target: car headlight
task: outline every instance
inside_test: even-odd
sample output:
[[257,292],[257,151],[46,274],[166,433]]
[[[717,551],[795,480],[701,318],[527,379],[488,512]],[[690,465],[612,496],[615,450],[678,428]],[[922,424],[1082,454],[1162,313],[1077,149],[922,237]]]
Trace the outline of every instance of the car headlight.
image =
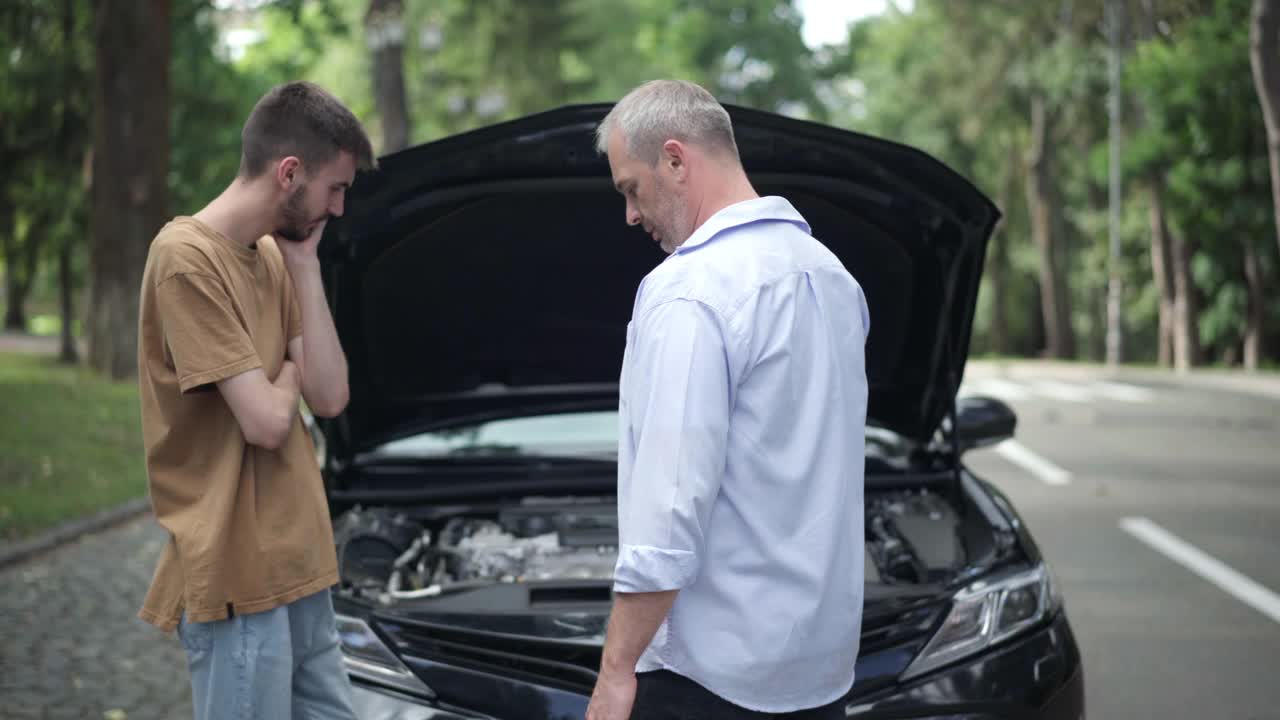
[[955,594],[950,611],[932,638],[904,673],[902,679],[909,679],[973,654],[1018,634],[1040,623],[1054,614],[1061,607],[1061,600],[1048,568],[1042,563],[1031,569],[1004,577],[977,581]]
[[373,631],[365,621],[354,617],[338,614],[336,618],[337,628],[346,668],[353,677],[425,697],[434,699],[435,693],[415,675]]

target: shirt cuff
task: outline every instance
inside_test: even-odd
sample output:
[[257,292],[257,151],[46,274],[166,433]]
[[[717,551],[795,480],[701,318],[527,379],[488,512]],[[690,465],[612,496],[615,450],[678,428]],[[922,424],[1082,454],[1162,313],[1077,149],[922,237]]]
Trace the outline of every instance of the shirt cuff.
[[263,366],[257,355],[253,353],[241,359],[214,369],[200,372],[191,373],[179,378],[179,388],[182,393],[188,393],[195,389],[206,385],[210,385]]
[[699,567],[697,555],[693,552],[623,544],[620,548],[614,575],[613,591],[623,593],[639,593],[678,590],[692,583],[697,575]]

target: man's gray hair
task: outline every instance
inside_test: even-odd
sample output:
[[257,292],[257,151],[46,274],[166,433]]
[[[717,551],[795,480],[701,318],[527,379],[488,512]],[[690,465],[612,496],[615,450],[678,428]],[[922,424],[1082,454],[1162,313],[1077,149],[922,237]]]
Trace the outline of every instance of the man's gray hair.
[[637,87],[620,100],[599,125],[596,132],[596,149],[602,154],[606,154],[611,133],[616,129],[620,132],[628,152],[634,157],[653,165],[658,162],[663,145],[670,139],[716,149],[738,159],[738,152],[729,115],[722,105],[705,89],[694,83],[678,80],[653,80]]

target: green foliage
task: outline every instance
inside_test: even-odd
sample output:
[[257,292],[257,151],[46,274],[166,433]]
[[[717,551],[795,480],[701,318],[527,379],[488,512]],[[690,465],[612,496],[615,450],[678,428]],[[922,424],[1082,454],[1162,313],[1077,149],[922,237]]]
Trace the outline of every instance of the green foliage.
[[[725,101],[825,118],[826,110],[815,92],[815,63],[800,37],[800,18],[789,1],[685,0],[554,0],[532,3],[521,0],[408,0],[405,4],[405,76],[416,142],[575,102],[613,101],[643,81],[661,77],[679,77],[706,84]],[[372,108],[363,38],[357,37],[331,45],[326,59],[345,57],[314,68],[315,79],[332,85],[353,77],[361,85],[343,98]],[[349,20],[358,20],[357,9],[348,5]]]
[[[836,122],[921,147],[965,173],[993,197],[1002,197],[1011,274],[1004,296],[1010,333],[1025,352],[1033,330],[1039,260],[1027,224],[1023,163],[1028,141],[1030,97],[1042,96],[1054,118],[1055,179],[1062,206],[1075,327],[1083,354],[1098,356],[1105,331],[1105,296],[1109,267],[1107,208],[1108,151],[1106,31],[1103,2],[1027,3],[1014,0],[917,0],[911,13],[891,13],[858,24],[824,72]],[[1135,44],[1131,37],[1140,18],[1129,16],[1130,48],[1126,56],[1124,130],[1124,197],[1120,260],[1129,358],[1155,359],[1159,301],[1152,281],[1145,177],[1159,176],[1167,179],[1169,221],[1193,243],[1202,311],[1198,330],[1214,356],[1239,345],[1243,336],[1246,296],[1242,266],[1243,241],[1250,237],[1262,254],[1264,278],[1274,278],[1280,267],[1275,258],[1263,124],[1252,86],[1248,54],[1248,0],[1168,1],[1151,3],[1162,30],[1152,39]],[[980,295],[973,347],[980,352],[989,347],[990,316],[995,303],[988,276]],[[1001,184],[1011,168],[1018,179],[1012,192]],[[1280,308],[1271,307],[1265,324],[1274,329]]]
[[[1249,58],[1248,0],[1214,0],[1208,13],[1184,21],[1172,39],[1156,38],[1138,46],[1128,67],[1125,84],[1146,110],[1146,126],[1135,136],[1128,163],[1134,171],[1161,173],[1167,181],[1170,223],[1198,249],[1192,265],[1194,280],[1204,302],[1199,327],[1201,340],[1215,357],[1238,344],[1244,330],[1247,293],[1243,278],[1243,242],[1253,242],[1262,256],[1264,276],[1275,278],[1277,268],[1271,210],[1265,131],[1253,86]],[[1280,315],[1280,305],[1273,297],[1267,313],[1272,328]]]
[[[725,101],[797,115],[920,146],[966,175],[1003,206],[1002,259],[990,258],[975,324],[974,351],[989,350],[995,304],[1003,303],[1011,351],[1033,355],[1041,344],[1039,255],[1031,240],[1025,185],[1031,99],[1042,98],[1053,118],[1054,179],[1062,210],[1060,235],[1081,355],[1098,355],[1109,261],[1107,213],[1107,42],[1103,0],[1032,4],[1021,0],[916,0],[910,12],[891,11],[852,25],[845,43],[812,51],[800,39],[801,18],[792,0],[403,0],[403,64],[413,144],[566,103],[614,100],[645,79],[676,76],[703,83]],[[1153,286],[1146,184],[1156,176],[1166,181],[1168,221],[1195,248],[1194,277],[1202,307],[1199,331],[1212,359],[1241,344],[1247,295],[1242,267],[1245,238],[1259,248],[1264,278],[1273,284],[1280,270],[1275,248],[1263,127],[1248,64],[1248,0],[1154,0],[1128,3],[1124,85],[1124,199],[1121,233],[1127,356],[1137,360],[1154,360],[1159,298]],[[263,38],[235,61],[225,56],[218,38],[229,16],[206,0],[173,0],[170,210],[193,213],[223,189],[237,171],[241,123],[258,97],[277,82],[309,78],[329,88],[364,120],[377,146],[380,129],[372,88],[366,0],[274,0],[248,16]],[[90,0],[10,0],[0,10],[0,157],[11,170],[0,190],[0,235],[13,258],[36,244],[41,268],[32,292],[47,295],[55,288],[52,259],[65,242],[74,247],[74,281],[83,285],[88,232],[82,171],[92,113],[92,5]],[[1280,351],[1280,295],[1267,310],[1268,351]],[[995,262],[1007,263],[1002,296],[994,296],[989,271]],[[1138,14],[1148,6],[1157,21],[1144,31]],[[39,313],[54,309],[47,298],[33,303]],[[69,37],[61,21],[68,8],[73,19]]]
[[5,167],[7,181],[0,185],[0,245],[4,250],[6,283],[28,288],[39,285],[35,272],[28,272],[27,263],[55,257],[64,244],[80,244],[82,236],[85,197],[82,171],[88,140],[90,115],[89,84],[92,50],[87,37],[93,19],[87,0],[63,0],[59,2],[13,1],[0,8],[0,105],[0,164]]
[[0,540],[11,541],[58,523],[144,495],[146,486],[136,383],[114,383],[102,380],[87,371],[55,366],[51,360],[27,355],[0,354],[0,460]]
[[241,126],[254,103],[267,86],[252,74],[239,72],[233,65],[216,55],[217,29],[214,23],[214,11],[205,0],[174,0],[171,76],[171,87],[169,205],[172,214],[189,214],[197,211],[225,188],[238,171]]

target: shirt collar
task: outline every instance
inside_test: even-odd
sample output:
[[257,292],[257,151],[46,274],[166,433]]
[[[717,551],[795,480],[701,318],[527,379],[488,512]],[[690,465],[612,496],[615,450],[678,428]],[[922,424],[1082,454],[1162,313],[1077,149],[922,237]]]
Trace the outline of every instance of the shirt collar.
[[777,221],[793,223],[798,226],[807,234],[811,233],[810,226],[790,202],[780,196],[765,196],[729,205],[708,218],[677,250],[675,254],[680,254],[704,244],[726,230],[761,221]]

